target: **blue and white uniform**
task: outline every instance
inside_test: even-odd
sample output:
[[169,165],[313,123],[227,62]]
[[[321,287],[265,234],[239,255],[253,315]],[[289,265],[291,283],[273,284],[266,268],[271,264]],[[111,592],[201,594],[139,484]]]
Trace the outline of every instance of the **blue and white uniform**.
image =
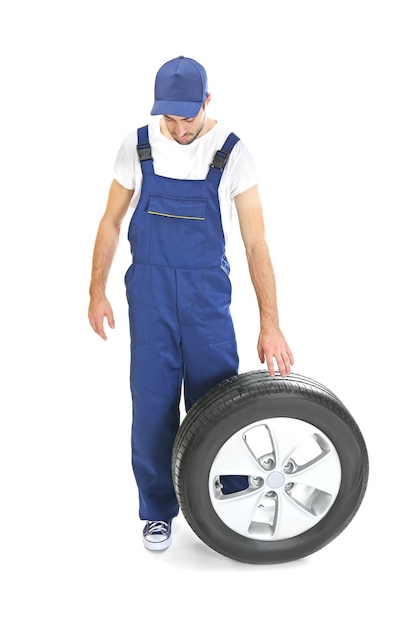
[[[132,439],[132,462],[139,493],[139,516],[145,520],[170,519],[178,515],[178,506],[171,475],[172,446],[180,423],[179,406],[183,384],[186,411],[199,398],[217,383],[238,372],[238,356],[234,328],[230,313],[231,287],[219,193],[219,186],[235,146],[240,140],[231,132],[224,143],[216,147],[205,166],[206,178],[175,178],[156,174],[147,126],[137,130],[138,157],[141,174],[139,198],[129,225],[128,236],[131,248],[132,262],[125,276],[131,335],[131,386],[133,410]],[[247,188],[256,183],[254,171],[246,174]]]

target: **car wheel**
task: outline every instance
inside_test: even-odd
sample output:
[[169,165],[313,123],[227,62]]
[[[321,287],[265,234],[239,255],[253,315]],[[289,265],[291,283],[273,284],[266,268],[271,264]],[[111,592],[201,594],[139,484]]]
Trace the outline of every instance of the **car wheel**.
[[194,404],[183,421],[177,434],[173,450],[172,467],[175,490],[184,517],[197,536],[208,546],[224,556],[243,562],[258,564],[282,563],[302,558],[324,547],[344,530],[357,512],[366,491],[369,467],[367,448],[359,427],[345,406],[334,393],[321,384],[300,374],[271,378],[267,371],[259,370],[237,375],[220,383]]

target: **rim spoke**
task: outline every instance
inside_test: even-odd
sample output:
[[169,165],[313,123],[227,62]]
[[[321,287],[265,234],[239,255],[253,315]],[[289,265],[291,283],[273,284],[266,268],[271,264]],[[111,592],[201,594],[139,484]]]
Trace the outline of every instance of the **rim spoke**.
[[341,477],[341,471],[339,465],[337,453],[331,450],[324,456],[295,472],[290,477],[294,482],[303,484],[334,496],[338,493]]
[[211,469],[211,475],[240,475],[247,476],[254,475],[260,471],[259,465],[250,452],[242,436],[238,434],[231,437],[223,446],[216,457]]
[[296,504],[294,501],[285,494],[279,496],[277,521],[274,533],[272,537],[275,540],[280,540],[295,536],[307,530],[316,523],[317,519],[304,509]]
[[226,496],[222,496],[215,500],[215,509],[222,521],[237,532],[243,535],[249,535],[249,527],[252,519],[257,509],[259,503],[262,498],[262,494],[258,491],[251,491],[240,494],[234,494]]
[[312,425],[296,419],[282,418],[274,421],[271,428],[273,442],[277,457],[277,462],[282,465],[292,456],[295,450],[301,449],[305,442],[314,434],[315,429]]

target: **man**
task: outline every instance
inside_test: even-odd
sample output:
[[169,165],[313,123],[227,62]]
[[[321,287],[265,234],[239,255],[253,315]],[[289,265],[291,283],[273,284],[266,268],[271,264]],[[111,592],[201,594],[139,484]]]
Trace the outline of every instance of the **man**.
[[[134,209],[128,232],[133,261],[125,276],[131,333],[132,463],[139,494],[139,517],[146,522],[143,532],[144,545],[151,550],[163,550],[171,544],[171,521],[179,512],[171,475],[172,446],[180,423],[179,408],[182,383],[186,410],[215,384],[238,373],[239,362],[233,324],[230,314],[231,288],[225,251],[233,203],[236,207],[250,273],[259,305],[260,327],[257,349],[261,363],[266,363],[271,376],[275,376],[275,360],[281,376],[289,374],[294,358],[279,326],[274,273],[265,237],[263,216],[254,164],[247,149],[235,134],[206,115],[210,99],[205,69],[195,60],[181,56],[165,63],[158,71],[155,82],[155,100],[151,113],[158,118],[128,135],[120,147],[105,212],[100,222],[94,247],[90,293],[89,320],[94,331],[105,340],[104,319],[114,329],[113,311],[106,295],[106,283],[119,238],[120,227],[129,207]],[[223,478],[228,493],[247,487],[241,477]]]

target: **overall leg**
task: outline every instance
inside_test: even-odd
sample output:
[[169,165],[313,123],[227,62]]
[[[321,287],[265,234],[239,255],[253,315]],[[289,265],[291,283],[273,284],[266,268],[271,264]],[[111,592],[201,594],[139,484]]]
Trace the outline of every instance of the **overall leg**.
[[133,415],[132,430],[132,465],[139,492],[139,517],[145,520],[167,520],[176,516],[179,509],[172,480],[171,465],[173,443],[179,426],[179,406],[182,377],[182,361],[175,307],[175,281],[170,269],[147,266],[137,266],[134,279],[129,276],[128,293],[131,334],[131,384]]
[[[229,280],[221,268],[215,268],[211,271],[203,270],[190,276],[182,272],[183,290],[178,292],[182,295],[179,315],[181,326],[182,344],[184,367],[184,391],[186,410],[189,410],[193,403],[217,384],[238,373],[239,361],[234,328],[229,309],[230,297]],[[221,478],[224,493],[231,493],[245,489],[249,486],[245,476],[227,476]]]
[[145,520],[166,520],[171,519],[177,515],[179,509],[172,480],[171,465],[173,443],[179,426],[179,413],[177,396],[180,391],[180,382],[176,389],[172,389],[171,397],[166,396],[159,392],[147,389],[132,389],[133,417],[131,442],[132,446],[132,464],[139,494],[139,518]]

